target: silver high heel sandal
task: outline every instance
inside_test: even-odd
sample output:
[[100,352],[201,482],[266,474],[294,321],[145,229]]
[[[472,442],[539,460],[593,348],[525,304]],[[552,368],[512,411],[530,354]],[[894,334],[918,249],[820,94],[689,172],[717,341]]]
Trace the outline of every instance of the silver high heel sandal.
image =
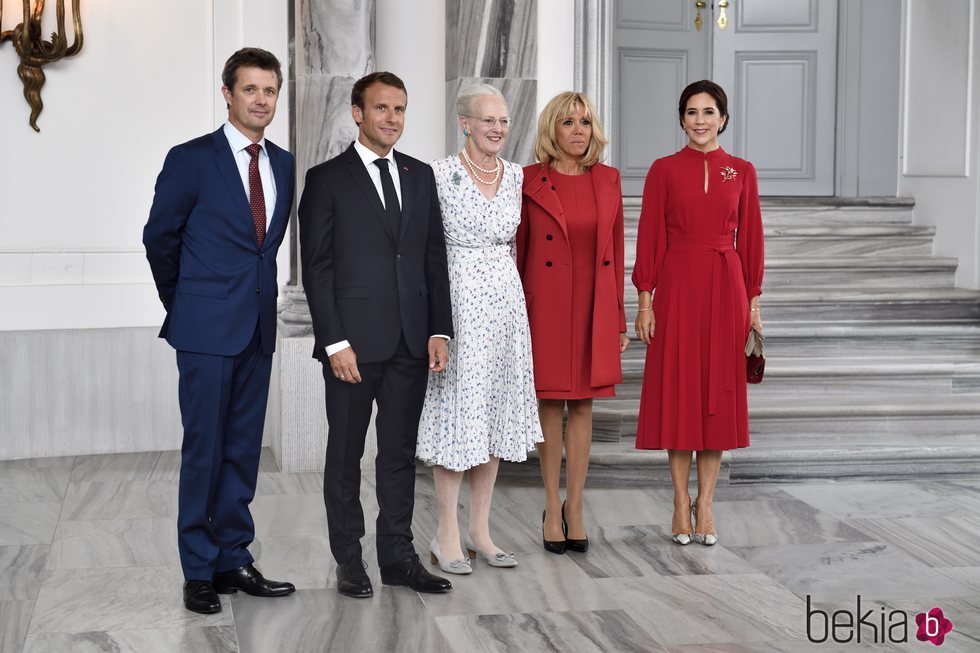
[[[694,541],[706,546],[712,546],[718,543],[718,534],[707,534],[694,532],[692,535]],[[692,523],[695,524],[697,519],[696,512],[696,507],[697,499],[692,501],[691,507],[692,517]]]
[[476,547],[468,533],[467,534],[464,541],[467,553],[470,559],[475,559],[478,554],[483,557],[490,566],[502,568],[511,568],[519,565],[513,552],[506,553],[502,552],[494,555],[487,554]]
[[447,562],[443,562],[437,539],[434,537],[429,545],[431,563],[438,566],[442,571],[452,574],[464,575],[472,573],[472,568],[469,559],[463,558]]
[[[674,543],[683,546],[690,544],[692,540],[692,537],[690,533],[673,533],[671,538]],[[693,528],[693,518],[692,520],[692,530]]]

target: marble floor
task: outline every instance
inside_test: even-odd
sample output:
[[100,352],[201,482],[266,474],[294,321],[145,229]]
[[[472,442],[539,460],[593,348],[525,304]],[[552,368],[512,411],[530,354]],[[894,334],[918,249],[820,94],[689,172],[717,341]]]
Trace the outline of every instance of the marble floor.
[[[175,543],[177,451],[0,462],[0,648],[2,652],[144,651],[148,652],[435,651],[658,651],[663,652],[928,651],[933,645],[917,641],[915,615],[939,606],[954,626],[940,651],[980,651],[980,477],[942,481],[727,485],[717,490],[716,515],[720,545],[678,547],[669,541],[671,494],[666,487],[589,489],[585,503],[593,547],[587,554],[552,555],[540,549],[541,489],[502,483],[494,497],[493,521],[497,543],[519,555],[520,567],[499,571],[478,560],[472,576],[452,578],[456,588],[448,595],[424,595],[381,585],[369,538],[364,549],[376,593],[370,601],[339,597],[326,539],[320,473],[280,474],[266,450],[253,509],[258,535],[252,551],[268,576],[295,582],[298,592],[279,600],[226,595],[220,615],[201,616],[183,610],[180,597],[181,577]],[[421,555],[434,530],[432,476],[419,472],[414,531]],[[365,478],[363,495],[370,536],[376,511],[372,484]]]

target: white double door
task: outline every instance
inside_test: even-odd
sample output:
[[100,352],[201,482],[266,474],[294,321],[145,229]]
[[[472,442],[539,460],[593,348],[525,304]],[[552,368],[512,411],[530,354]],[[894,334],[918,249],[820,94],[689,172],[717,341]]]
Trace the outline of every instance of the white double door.
[[[757,168],[762,195],[834,196],[835,131],[838,0],[613,0],[614,40],[612,106],[614,162],[621,170],[626,195],[639,195],[651,161],[680,149],[687,141],[679,126],[677,101],[683,88],[692,81],[709,78],[722,86],[728,95],[731,123],[719,141],[728,152],[750,160]],[[700,31],[696,27],[698,5],[702,3]],[[725,3],[726,29],[718,24]]]

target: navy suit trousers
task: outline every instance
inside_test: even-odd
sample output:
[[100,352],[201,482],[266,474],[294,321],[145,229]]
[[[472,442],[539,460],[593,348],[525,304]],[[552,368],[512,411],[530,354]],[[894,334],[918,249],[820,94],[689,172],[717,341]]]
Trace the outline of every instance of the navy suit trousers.
[[179,400],[184,431],[179,486],[178,547],[185,579],[211,580],[215,573],[234,569],[251,563],[253,559],[247,548],[254,538],[254,524],[248,507],[255,493],[273,355],[262,353],[259,328],[257,324],[255,333],[244,351],[235,356],[209,355],[178,350],[176,355],[179,374]]

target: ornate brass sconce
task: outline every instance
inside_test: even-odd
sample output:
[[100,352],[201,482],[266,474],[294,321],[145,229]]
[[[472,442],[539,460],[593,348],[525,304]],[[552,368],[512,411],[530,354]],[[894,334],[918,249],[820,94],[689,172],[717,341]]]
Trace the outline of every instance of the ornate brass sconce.
[[[79,10],[80,0],[72,0],[72,18],[74,34],[74,40],[70,48],[65,34],[65,0],[57,0],[56,13],[57,31],[51,34],[51,41],[42,40],[41,22],[44,5],[44,0],[23,0],[23,21],[12,30],[0,31],[0,44],[7,40],[12,41],[21,61],[17,69],[18,74],[24,85],[24,96],[31,108],[30,125],[36,131],[40,131],[36,122],[43,107],[41,96],[41,89],[45,81],[45,75],[41,66],[78,54],[83,44],[83,36]],[[0,30],[2,30],[3,1],[0,0]]]

